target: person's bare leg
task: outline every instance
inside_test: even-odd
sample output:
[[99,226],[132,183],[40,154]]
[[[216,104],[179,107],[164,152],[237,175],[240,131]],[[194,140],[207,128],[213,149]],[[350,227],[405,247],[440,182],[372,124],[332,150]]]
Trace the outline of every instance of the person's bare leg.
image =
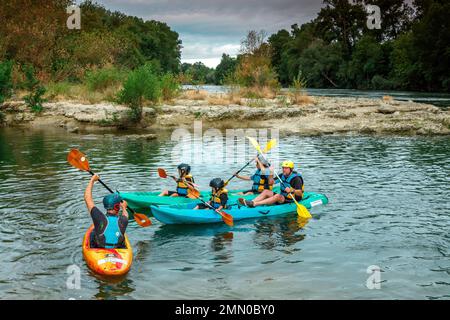
[[170,196],[172,197],[176,197],[180,196],[176,193],[175,193]]
[[269,205],[277,203],[283,203],[284,201],[284,197],[281,195],[277,194],[273,196],[260,201],[255,201],[254,199],[253,204],[254,206]]
[[167,196],[168,194],[168,190],[164,190],[161,194],[158,195],[160,196]]
[[263,200],[274,196],[274,192],[270,190],[263,190],[254,200],[253,198],[253,202],[258,202]]

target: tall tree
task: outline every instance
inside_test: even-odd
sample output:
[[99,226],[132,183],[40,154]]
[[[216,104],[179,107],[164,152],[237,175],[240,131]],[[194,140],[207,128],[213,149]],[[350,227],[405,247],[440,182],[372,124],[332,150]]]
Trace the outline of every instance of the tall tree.
[[322,38],[329,43],[337,41],[341,43],[345,54],[348,58],[351,55],[353,47],[355,46],[357,41],[361,36],[366,23],[366,12],[361,0],[355,0],[354,3],[347,0],[324,0],[325,7],[321,9],[316,20],[318,30]]

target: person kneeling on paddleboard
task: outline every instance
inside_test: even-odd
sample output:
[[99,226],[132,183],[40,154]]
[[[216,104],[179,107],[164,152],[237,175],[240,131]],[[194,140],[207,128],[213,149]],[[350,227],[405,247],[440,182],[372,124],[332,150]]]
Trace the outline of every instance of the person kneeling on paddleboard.
[[[86,205],[94,224],[94,232],[91,233],[91,247],[96,248],[123,248],[124,246],[125,233],[128,223],[127,202],[122,200],[119,194],[116,193],[105,196],[103,200],[103,204],[106,211],[106,215],[95,206],[92,195],[93,184],[100,179],[98,175],[94,175],[91,179],[86,189],[84,197]],[[121,209],[123,214],[119,215],[120,209]]]
[[177,184],[176,191],[165,190],[158,196],[170,196],[175,197],[179,196],[184,197],[188,197],[189,191],[195,189],[195,184],[194,179],[192,175],[190,175],[191,168],[188,164],[182,163],[178,167],[179,178],[172,177]]
[[294,163],[291,161],[284,161],[282,164],[283,173],[280,177],[281,181],[276,178],[274,183],[280,183],[280,194],[276,194],[270,190],[265,190],[257,197],[252,201],[246,200],[243,198],[239,198],[239,203],[248,207],[254,207],[256,206],[267,205],[289,203],[293,202],[293,200],[289,194],[290,193],[295,196],[295,200],[300,201],[302,200],[304,189],[304,182],[302,176],[294,170]]
[[258,155],[255,159],[256,163],[256,167],[257,169],[255,173],[251,176],[242,176],[235,174],[236,177],[242,180],[253,181],[253,185],[251,189],[243,192],[238,193],[241,195],[246,195],[259,194],[266,190],[272,190],[273,188],[274,181],[273,177],[273,173],[270,168],[270,164],[267,160],[262,157]]
[[[218,178],[214,178],[216,179],[211,180],[209,185],[212,189],[212,192],[210,200],[208,202],[211,206],[220,211],[223,209],[226,209],[228,200],[228,192],[225,188],[225,183],[222,179]],[[200,203],[194,209],[209,209],[211,208],[203,203]]]

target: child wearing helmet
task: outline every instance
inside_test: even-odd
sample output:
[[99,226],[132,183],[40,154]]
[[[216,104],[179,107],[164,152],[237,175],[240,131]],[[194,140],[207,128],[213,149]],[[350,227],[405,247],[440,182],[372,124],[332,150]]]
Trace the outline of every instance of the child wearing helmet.
[[241,195],[246,195],[259,194],[266,190],[272,190],[274,182],[272,169],[271,171],[270,167],[270,163],[264,158],[259,155],[255,158],[257,171],[256,169],[255,173],[251,176],[241,176],[236,173],[235,175],[238,179],[249,181],[253,181],[252,189],[242,192],[238,193]]
[[181,163],[178,167],[179,178],[173,178],[177,184],[176,191],[165,190],[158,196],[184,197],[188,197],[189,191],[195,189],[195,184],[193,176],[190,173],[191,169],[190,165],[185,163]]
[[[225,188],[225,183],[222,179],[218,178],[216,178],[211,180],[209,185],[212,189],[211,196],[210,200],[208,202],[213,208],[219,210],[226,209],[228,200],[228,192]],[[193,209],[210,209],[210,207],[202,203],[200,203]]]
[[[94,230],[91,234],[91,247],[96,248],[123,248],[124,244],[125,234],[128,223],[127,203],[121,199],[120,195],[116,193],[105,196],[103,200],[103,204],[107,214],[105,214],[95,206],[92,195],[93,184],[100,179],[98,175],[94,175],[91,179],[86,189],[84,197],[86,205],[94,224]],[[119,215],[120,210],[123,212]]]
[[302,200],[304,189],[304,182],[302,176],[294,170],[294,163],[291,161],[283,161],[282,166],[283,172],[279,179],[275,179],[275,183],[280,183],[280,193],[276,194],[270,190],[265,190],[258,196],[252,201],[247,200],[243,198],[239,198],[239,203],[248,207],[254,207],[262,205],[268,205],[288,203],[293,202],[292,195],[295,197],[295,200],[300,201]]

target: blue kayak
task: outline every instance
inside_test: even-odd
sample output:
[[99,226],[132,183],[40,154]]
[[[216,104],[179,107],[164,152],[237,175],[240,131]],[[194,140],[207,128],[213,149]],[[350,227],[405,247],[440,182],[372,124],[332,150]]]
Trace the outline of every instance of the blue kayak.
[[[199,203],[192,203],[188,204],[183,204],[168,206],[158,206],[152,205],[151,210],[155,218],[161,222],[167,224],[193,224],[216,223],[222,223],[223,221],[221,216],[213,210],[208,209],[202,210],[196,210],[192,209]],[[224,211],[233,216],[234,221],[251,218],[256,218],[281,215],[296,212],[297,208],[295,203],[282,204],[267,206],[259,206],[254,208],[250,208],[236,204],[234,204],[229,208]],[[304,197],[300,203],[309,209],[319,205],[324,205],[328,203],[328,198],[322,194],[311,192],[305,192]]]

